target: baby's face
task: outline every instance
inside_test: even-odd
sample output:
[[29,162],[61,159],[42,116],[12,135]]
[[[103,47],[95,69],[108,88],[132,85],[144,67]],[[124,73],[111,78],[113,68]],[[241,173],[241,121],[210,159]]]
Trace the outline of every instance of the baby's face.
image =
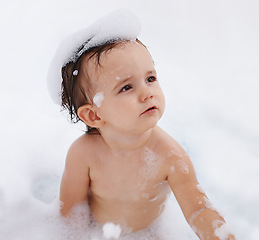
[[155,126],[163,114],[165,105],[164,96],[158,82],[156,73],[151,55],[144,46],[135,42],[128,42],[112,49],[110,52],[102,53],[100,61],[101,66],[96,67],[96,61],[92,58],[88,63],[89,76],[93,86],[94,96],[93,101],[99,117],[105,122],[104,127],[108,127],[113,128],[118,131],[122,131],[138,132],[145,131]]

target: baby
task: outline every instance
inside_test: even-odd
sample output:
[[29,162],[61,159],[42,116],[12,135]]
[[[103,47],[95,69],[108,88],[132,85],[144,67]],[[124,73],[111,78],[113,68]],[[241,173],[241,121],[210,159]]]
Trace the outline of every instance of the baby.
[[[225,233],[224,238],[219,233],[225,226],[225,221],[211,205],[205,193],[200,189],[193,165],[188,155],[177,142],[157,125],[164,111],[165,105],[164,95],[160,86],[152,58],[145,45],[138,40],[134,31],[131,35],[124,29],[136,29],[135,18],[128,13],[116,13],[109,16],[86,30],[86,37],[63,65],[62,70],[61,98],[63,107],[68,109],[72,119],[76,121],[81,120],[88,126],[88,131],[80,137],[73,143],[68,152],[60,189],[61,211],[62,216],[68,216],[72,213],[75,206],[87,200],[95,220],[102,225],[108,222],[120,225],[123,231],[138,231],[147,227],[163,213],[165,200],[173,192],[187,221],[200,239],[236,239],[229,233]],[[114,17],[118,21],[108,21]],[[107,29],[112,30],[106,34]],[[99,32],[94,29],[99,28]]]

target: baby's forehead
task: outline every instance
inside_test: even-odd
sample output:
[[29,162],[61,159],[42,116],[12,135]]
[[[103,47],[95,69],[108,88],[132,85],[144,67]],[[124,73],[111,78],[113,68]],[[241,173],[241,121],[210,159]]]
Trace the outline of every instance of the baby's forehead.
[[[122,70],[124,65],[127,66],[131,63],[133,63],[137,62],[139,66],[140,65],[144,65],[147,61],[152,59],[150,54],[146,48],[146,47],[135,42],[131,41],[123,44],[121,44],[110,50],[102,54],[100,58],[100,65],[101,69],[107,67],[111,67],[109,66],[115,67],[118,69]],[[144,62],[140,60],[145,60],[145,62]]]
[[129,59],[132,54],[137,55],[135,56],[142,54],[143,56],[143,53],[151,57],[148,51],[144,45],[140,44],[135,41],[122,41],[124,42],[120,42],[113,47],[108,48],[103,51],[98,52],[98,49],[96,52],[87,54],[84,59],[82,65],[83,63],[83,68],[84,68],[89,72],[98,72],[109,65],[118,63],[118,66],[122,67],[123,62],[121,62],[122,58],[124,58]]
[[121,42],[112,48],[108,48],[107,50],[94,55],[90,54],[86,57],[83,63],[82,71],[84,71],[84,76],[86,76],[93,86],[98,85],[100,82],[115,79],[117,80],[122,78],[126,78],[130,75],[134,74],[135,70],[139,69],[141,71],[151,71],[154,69],[153,60],[148,50],[144,45],[134,41],[129,41],[125,42]]

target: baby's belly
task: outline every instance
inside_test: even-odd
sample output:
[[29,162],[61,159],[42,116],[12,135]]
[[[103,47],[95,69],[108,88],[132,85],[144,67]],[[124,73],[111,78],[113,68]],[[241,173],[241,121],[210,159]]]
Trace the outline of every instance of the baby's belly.
[[98,223],[103,224],[107,222],[111,222],[115,224],[120,224],[121,228],[125,231],[131,231],[135,232],[145,228],[153,222],[163,211],[166,200],[170,193],[168,190],[167,194],[159,195],[152,198],[143,198],[137,201],[128,201],[124,199],[104,199],[97,197],[91,196],[89,199],[89,204],[92,212],[95,219]]

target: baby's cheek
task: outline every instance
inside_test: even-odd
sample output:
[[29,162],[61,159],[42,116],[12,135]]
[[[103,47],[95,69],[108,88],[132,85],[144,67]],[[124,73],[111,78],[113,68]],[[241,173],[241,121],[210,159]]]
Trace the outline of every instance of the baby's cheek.
[[165,109],[165,98],[163,93],[161,89],[160,98],[160,104],[161,114],[163,114]]

